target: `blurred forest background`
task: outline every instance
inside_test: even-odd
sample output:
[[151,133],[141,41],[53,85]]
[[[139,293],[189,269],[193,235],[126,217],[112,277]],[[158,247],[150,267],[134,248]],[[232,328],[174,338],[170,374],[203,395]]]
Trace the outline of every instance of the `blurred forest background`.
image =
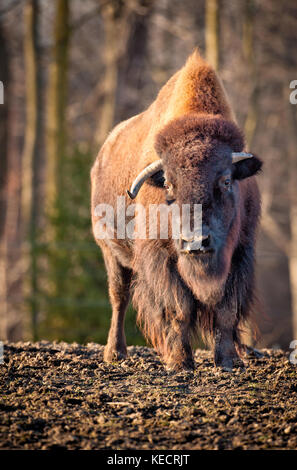
[[[183,63],[196,46],[218,71],[225,85],[240,126],[245,130],[249,149],[259,155],[265,162],[264,172],[259,179],[263,201],[263,215],[257,251],[257,276],[262,310],[256,313],[261,336],[258,345],[288,348],[291,341],[297,337],[297,105],[290,103],[290,84],[297,76],[297,3],[285,0],[0,0],[0,79],[4,85],[4,103],[0,107],[0,339],[19,340],[55,339],[85,343],[89,341],[105,342],[110,319],[110,308],[107,295],[106,276],[101,254],[92,238],[90,218],[90,167],[107,134],[115,124],[143,110],[155,97],[159,89]],[[134,312],[130,309],[126,323],[128,344],[144,344],[143,340],[135,325]]]

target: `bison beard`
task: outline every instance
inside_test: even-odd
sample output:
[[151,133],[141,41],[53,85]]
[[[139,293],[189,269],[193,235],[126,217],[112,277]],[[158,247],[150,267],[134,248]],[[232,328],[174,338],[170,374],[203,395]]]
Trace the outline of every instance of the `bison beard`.
[[138,273],[134,283],[133,302],[138,312],[137,320],[146,336],[164,359],[169,367],[178,368],[193,368],[194,364],[191,347],[191,334],[195,331],[197,316],[197,303],[189,289],[183,281],[176,268],[176,260],[169,255],[168,247],[161,247],[160,240],[140,243],[135,253],[133,270]]
[[[133,303],[138,312],[137,320],[147,338],[163,358],[169,368],[180,369],[192,369],[194,365],[191,343],[197,333],[198,326],[204,339],[210,342],[216,341],[215,356],[215,361],[226,368],[231,370],[233,360],[239,360],[237,353],[242,351],[240,336],[239,323],[244,321],[250,313],[254,299],[253,252],[252,246],[238,246],[233,255],[227,270],[227,274],[221,272],[220,283],[218,277],[200,277],[204,270],[196,259],[190,260],[186,257],[177,257],[169,241],[165,246],[164,241],[157,240],[141,241],[136,250],[133,269],[137,274],[134,284]],[[229,357],[225,363],[221,364],[220,339],[222,332],[231,338],[224,338],[224,347],[231,351],[223,351],[224,358]],[[228,328],[228,317],[230,322],[230,328]],[[237,351],[233,348],[236,343]]]

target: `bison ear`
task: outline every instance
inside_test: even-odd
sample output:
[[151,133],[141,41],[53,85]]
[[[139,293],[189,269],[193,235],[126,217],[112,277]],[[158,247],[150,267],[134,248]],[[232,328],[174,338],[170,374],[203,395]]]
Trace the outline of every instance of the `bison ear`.
[[262,161],[258,158],[255,156],[251,157],[253,158],[249,158],[245,159],[233,164],[233,175],[232,173],[233,179],[241,180],[252,176],[257,174],[261,170],[262,166]]

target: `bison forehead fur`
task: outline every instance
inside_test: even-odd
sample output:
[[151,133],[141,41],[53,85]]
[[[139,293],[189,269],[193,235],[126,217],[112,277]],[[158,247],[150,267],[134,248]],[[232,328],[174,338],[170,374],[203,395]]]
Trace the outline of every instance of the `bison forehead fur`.
[[[236,364],[243,365],[240,357],[242,350],[240,337],[241,325],[251,317],[255,306],[254,257],[255,236],[260,210],[260,198],[255,176],[261,167],[261,161],[255,157],[233,163],[231,153],[244,151],[244,137],[237,125],[223,87],[212,68],[195,52],[183,67],[164,86],[151,106],[144,112],[118,125],[110,134],[99,153],[91,172],[92,190],[92,219],[94,228],[98,219],[94,208],[102,202],[115,206],[117,195],[124,195],[136,177],[155,161],[158,172],[150,174],[136,198],[146,209],[151,204],[165,203],[164,176],[175,183],[175,197],[178,203],[200,201],[203,208],[203,224],[209,228],[208,242],[213,244],[207,257],[184,255],[173,239],[129,239],[96,240],[102,250],[108,275],[109,292],[113,312],[108,340],[105,350],[105,361],[126,357],[126,344],[124,332],[124,318],[131,291],[139,322],[145,335],[157,350],[168,367],[176,369],[192,369],[194,365],[191,343],[198,330],[213,344],[215,364],[229,370]],[[226,173],[233,180],[233,186],[227,190],[220,189]],[[126,195],[126,204],[130,205],[131,201]]]
[[[230,146],[234,152],[240,152],[244,146],[244,139],[242,133],[235,123],[222,118],[221,116],[214,115],[198,116],[194,114],[184,116],[180,117],[167,124],[157,135],[155,147],[157,152],[161,155],[171,148],[181,147],[183,148],[194,142],[205,143],[205,142],[218,141],[224,142]],[[204,158],[204,154],[202,151],[199,158]]]

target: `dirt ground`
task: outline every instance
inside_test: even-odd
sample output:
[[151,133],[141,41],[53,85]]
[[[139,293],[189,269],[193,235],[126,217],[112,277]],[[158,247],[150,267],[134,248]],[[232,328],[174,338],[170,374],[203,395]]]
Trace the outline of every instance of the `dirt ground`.
[[230,373],[219,371],[213,365],[211,352],[197,350],[195,356],[197,367],[194,373],[170,373],[165,370],[158,357],[152,349],[144,347],[129,347],[129,358],[121,363],[107,364],[103,362],[103,346],[92,343],[85,346],[74,344],[41,342],[35,344],[29,343],[4,344],[4,364],[0,366],[0,449],[7,449],[193,449],[297,449],[297,366],[289,363],[289,354],[281,351],[264,350],[264,357],[258,358],[253,355],[246,359],[247,369]]

